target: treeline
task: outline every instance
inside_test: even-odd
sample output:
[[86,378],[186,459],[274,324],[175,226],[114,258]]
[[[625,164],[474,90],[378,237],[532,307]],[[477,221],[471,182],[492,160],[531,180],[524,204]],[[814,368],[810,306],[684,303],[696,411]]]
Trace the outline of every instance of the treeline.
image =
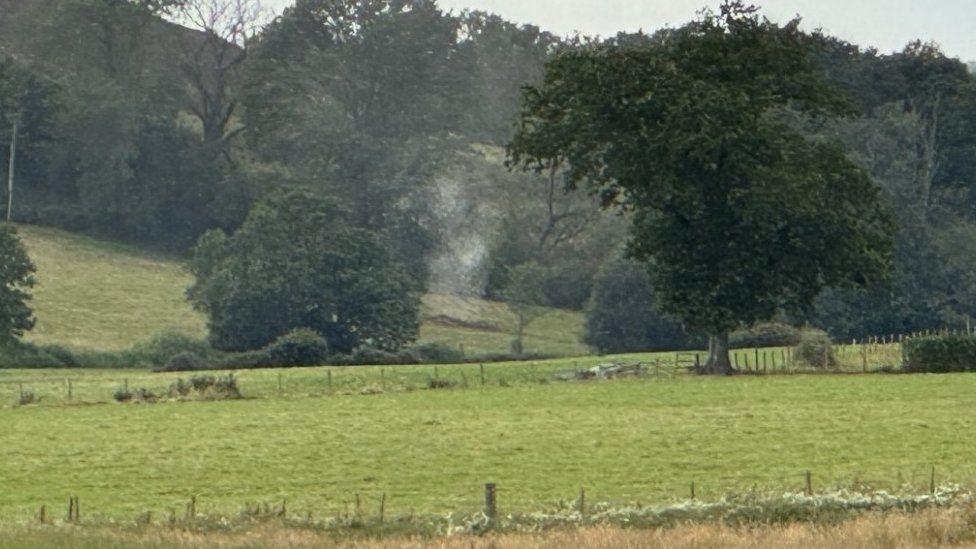
[[[17,221],[53,225],[186,254],[211,229],[233,235],[261,198],[285,187],[324,196],[341,211],[342,223],[362,231],[407,278],[404,287],[416,293],[430,289],[502,298],[511,293],[513,268],[529,265],[544,278],[538,304],[570,308],[631,307],[630,293],[592,286],[637,280],[619,259],[628,219],[599,211],[597,200],[581,192],[564,194],[558,173],[526,174],[505,170],[502,149],[514,133],[523,85],[541,79],[547,59],[588,39],[556,36],[482,12],[447,13],[435,1],[373,0],[301,0],[265,25],[246,1],[236,10],[217,12],[209,0],[0,0],[0,146],[8,151],[16,124],[18,140],[13,217]],[[864,292],[825,294],[813,315],[783,321],[816,323],[838,338],[911,331],[962,321],[976,313],[976,211],[976,85],[966,65],[941,53],[935,46],[917,43],[889,56],[823,36],[810,34],[807,46],[829,77],[850,98],[851,116],[839,122],[815,123],[783,111],[784,122],[803,125],[807,135],[843,141],[849,155],[883,187],[887,205],[898,219],[895,274],[890,284]],[[636,347],[661,347],[661,334],[680,338],[681,330],[654,312],[652,291],[645,287],[640,314],[628,315]],[[621,295],[621,303],[589,297]],[[644,40],[652,37],[621,35],[617,40]]]

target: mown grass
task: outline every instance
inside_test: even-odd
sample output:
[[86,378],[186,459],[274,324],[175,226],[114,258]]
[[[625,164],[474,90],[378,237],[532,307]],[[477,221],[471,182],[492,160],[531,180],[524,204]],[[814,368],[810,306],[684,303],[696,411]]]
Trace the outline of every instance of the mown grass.
[[147,253],[133,247],[98,240],[58,230],[33,226],[19,226],[18,229],[37,268],[37,283],[32,304],[38,323],[27,339],[39,343],[60,344],[79,349],[120,350],[147,339],[157,332],[176,331],[199,337],[205,334],[204,319],[190,308],[185,300],[185,291],[192,279],[178,260],[168,255]]
[[[286,502],[294,512],[334,513],[353,508],[357,493],[364,508],[375,509],[384,493],[388,514],[467,512],[480,508],[484,482],[498,482],[501,510],[533,510],[549,502],[573,499],[584,486],[592,501],[653,503],[687,497],[692,480],[699,498],[714,498],[731,490],[800,488],[809,469],[816,487],[863,485],[878,487],[927,486],[932,465],[940,480],[973,481],[976,449],[965,435],[975,428],[976,376],[826,376],[822,375],[746,376],[718,379],[666,374],[607,382],[540,382],[547,372],[568,366],[567,361],[492,366],[486,386],[480,386],[478,366],[463,367],[469,386],[430,391],[419,387],[433,368],[333,368],[333,391],[327,390],[327,369],[242,372],[240,387],[248,399],[242,401],[73,404],[52,397],[38,405],[0,409],[0,518],[25,519],[36,514],[40,504],[59,510],[71,493],[79,496],[86,516],[130,519],[147,510],[161,518],[196,494],[201,512],[234,512],[247,502]],[[7,372],[1,377],[12,404],[14,387],[24,382],[45,398],[69,376],[86,401],[108,401],[124,375],[132,387],[151,382],[160,387],[176,376],[152,376],[143,372]],[[438,368],[438,375],[459,377],[462,367]]]
[[[95,239],[59,230],[34,226],[18,226],[19,231],[38,269],[33,304],[39,322],[27,339],[39,343],[64,345],[77,350],[118,351],[147,340],[155,334],[170,331],[202,338],[206,335],[205,320],[185,301],[185,290],[193,281],[179,258],[165,254],[149,253],[134,247]],[[430,294],[424,300],[421,340],[462,348],[471,355],[509,352],[513,320],[504,304]],[[531,326],[526,342],[527,352],[561,356],[585,354],[589,351],[579,341],[583,316],[576,312],[554,310]]]

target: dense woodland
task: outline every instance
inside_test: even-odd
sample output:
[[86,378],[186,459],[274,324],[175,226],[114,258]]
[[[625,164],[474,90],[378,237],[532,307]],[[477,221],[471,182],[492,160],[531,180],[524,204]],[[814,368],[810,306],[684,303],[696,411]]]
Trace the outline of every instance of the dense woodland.
[[[538,174],[506,168],[504,148],[515,133],[523,85],[540,83],[547,62],[562,52],[601,42],[597,38],[557,36],[483,12],[446,13],[434,1],[374,0],[301,0],[268,23],[243,2],[230,11],[214,11],[212,1],[111,0],[0,0],[0,144],[6,152],[15,133],[18,137],[13,220],[55,226],[187,255],[210,230],[234,233],[246,220],[259,227],[269,206],[304,192],[343,212],[306,231],[348,232],[350,242],[369,242],[370,259],[393,266],[397,294],[441,291],[504,299],[565,308],[591,309],[591,332],[624,333],[632,350],[684,345],[691,336],[655,309],[654,290],[623,254],[630,214],[600,209],[598,196],[566,190],[559,166]],[[847,117],[816,121],[784,109],[783,120],[814,141],[840,141],[847,156],[872,176],[894,221],[894,269],[889,281],[863,290],[831,290],[820,296],[812,313],[780,316],[784,322],[816,324],[840,339],[965,324],[976,310],[976,84],[972,66],[944,55],[935,44],[916,42],[891,55],[818,34],[803,35],[807,56],[846,97]],[[211,233],[197,253],[196,269],[212,269],[222,248]],[[662,33],[616,36],[617,43],[660,40]],[[242,231],[232,238],[257,238],[266,231]],[[293,243],[318,250],[315,238]],[[626,307],[619,321],[605,312]],[[591,333],[590,342],[603,349],[598,333]],[[270,340],[258,336],[251,348]]]

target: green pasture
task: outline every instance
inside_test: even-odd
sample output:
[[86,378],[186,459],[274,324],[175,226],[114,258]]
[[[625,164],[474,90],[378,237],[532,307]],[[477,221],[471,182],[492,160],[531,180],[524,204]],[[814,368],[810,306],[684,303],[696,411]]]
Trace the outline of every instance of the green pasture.
[[[573,499],[584,486],[592,501],[652,503],[687,498],[693,480],[699,497],[710,498],[735,490],[800,488],[809,469],[818,488],[859,485],[884,488],[927,486],[933,465],[939,481],[971,482],[976,476],[976,447],[967,436],[976,428],[976,375],[779,375],[708,378],[674,374],[664,363],[643,378],[585,382],[552,380],[552,372],[574,368],[573,361],[488,365],[483,387],[478,366],[308,369],[239,372],[244,401],[165,401],[154,404],[116,404],[110,394],[122,384],[161,390],[178,375],[136,371],[0,371],[0,393],[6,401],[0,417],[0,516],[15,519],[33,516],[41,505],[60,510],[71,494],[79,497],[86,516],[130,519],[148,510],[161,518],[196,495],[201,511],[233,513],[247,503],[287,501],[290,510],[322,514],[352,511],[358,494],[361,506],[371,510],[385,493],[388,514],[438,513],[479,508],[484,482],[498,482],[502,509],[533,510],[556,501]],[[42,397],[40,405],[12,406],[21,385]],[[426,389],[426,380],[434,375],[458,382],[452,389]],[[575,361],[580,369],[598,358]],[[72,382],[72,401],[67,401],[67,381]]]

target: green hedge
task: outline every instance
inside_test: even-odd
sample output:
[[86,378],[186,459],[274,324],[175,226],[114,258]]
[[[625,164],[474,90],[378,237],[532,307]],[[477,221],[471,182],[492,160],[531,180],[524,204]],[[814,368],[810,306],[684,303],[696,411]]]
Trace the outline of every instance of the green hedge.
[[730,345],[734,348],[747,348],[793,347],[801,343],[801,329],[781,323],[759,323],[747,329],[738,330],[730,334]]
[[903,369],[908,372],[947,373],[952,372],[976,372],[976,336],[962,335],[940,335],[912,339],[905,341],[902,346],[903,358]]

